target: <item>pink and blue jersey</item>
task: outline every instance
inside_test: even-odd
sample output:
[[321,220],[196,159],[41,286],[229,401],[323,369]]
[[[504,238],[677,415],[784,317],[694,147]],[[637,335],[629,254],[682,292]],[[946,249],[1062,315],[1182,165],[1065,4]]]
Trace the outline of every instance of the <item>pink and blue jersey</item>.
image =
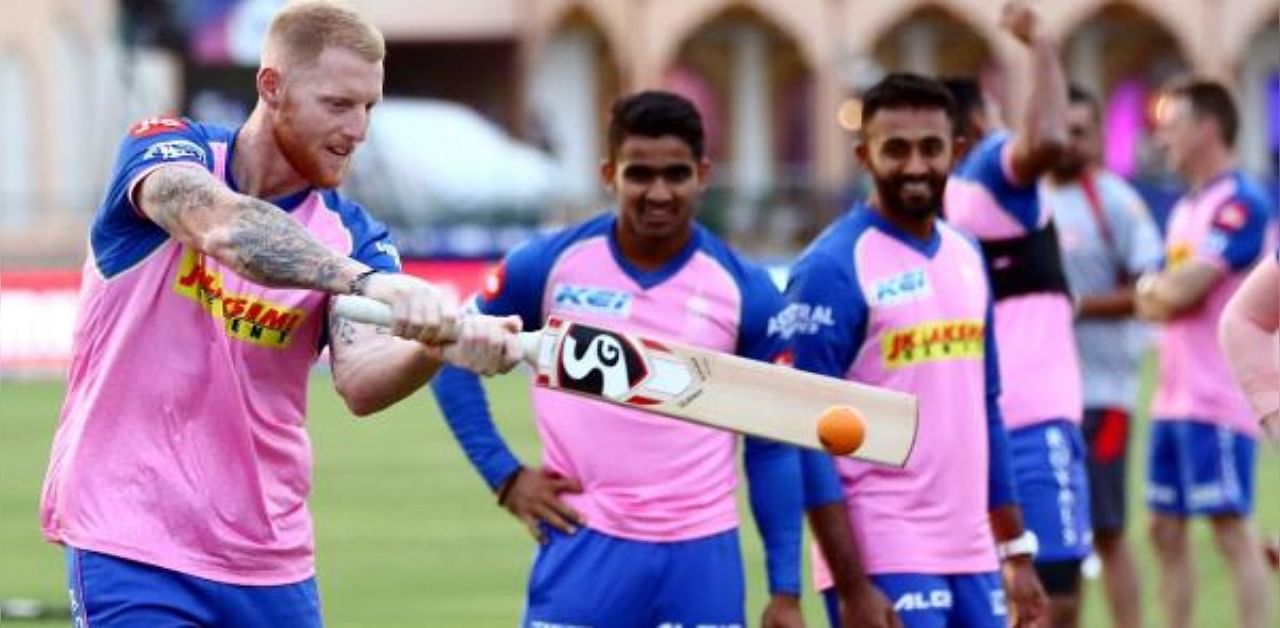
[[[136,125],[122,144],[108,193],[94,218],[83,277],[68,388],[43,489],[41,515],[44,536],[52,541],[226,583],[272,586],[305,580],[314,573],[312,524],[306,502],[311,482],[311,452],[305,426],[307,377],[326,337],[327,295],[313,291],[269,288],[256,285],[215,260],[172,239],[133,204],[136,184],[159,167],[205,168],[233,189],[234,131],[178,119],[153,119]],[[272,201],[329,248],[382,270],[395,271],[400,265],[385,228],[332,190],[309,189]]]
[[[784,353],[787,342],[772,319],[784,309],[784,299],[763,270],[739,258],[722,242],[699,225],[688,245],[666,265],[654,271],[640,270],[622,256],[614,236],[616,218],[609,213],[519,247],[496,270],[475,305],[486,315],[520,315],[527,331],[539,328],[551,314],[614,330],[685,343],[770,362]],[[597,532],[632,541],[669,542],[703,538],[737,528],[735,435],[557,391],[533,387],[531,397],[546,468],[582,482],[583,492],[562,497],[584,516],[587,526]],[[769,548],[771,583],[775,590],[798,590],[800,517],[799,466],[794,449],[746,438],[745,458],[753,507]],[[520,465],[494,430],[476,377],[449,368],[436,379],[435,390],[450,425],[471,460],[492,488],[502,484]]]
[[1269,224],[1270,211],[1263,190],[1235,171],[1223,174],[1200,189],[1184,196],[1171,211],[1166,248],[1166,266],[1171,269],[1193,260],[1209,264],[1221,270],[1225,275],[1210,289],[1197,309],[1163,324],[1159,336],[1159,377],[1151,412],[1156,419],[1191,419],[1215,424],[1254,437],[1259,436],[1259,428],[1243,394],[1232,379],[1226,360],[1218,345],[1218,325],[1223,309],[1250,269],[1265,253],[1267,240],[1274,225]]
[[[868,206],[856,206],[821,235],[793,266],[787,297],[791,301],[795,366],[807,371],[917,394],[920,402],[918,433],[905,469],[893,469],[840,457],[836,462],[837,483],[827,455],[805,454],[806,503],[811,507],[844,500],[868,574],[974,574],[994,571],[998,567],[988,510],[1015,500],[1007,442],[997,402],[1000,392],[996,345],[991,327],[992,301],[983,259],[975,243],[940,219],[930,239],[921,240],[900,230]],[[821,565],[817,585],[824,589],[832,582]]]
[[1008,428],[1014,430],[1057,418],[1077,423],[1081,421],[1083,397],[1078,355],[1073,334],[1073,307],[1067,291],[1049,206],[1039,201],[1036,184],[1019,185],[1011,170],[1012,142],[1007,132],[988,135],[957,166],[948,181],[945,197],[946,218],[952,225],[976,237],[982,245],[996,295],[995,334],[1000,350],[1000,370],[1004,378],[1000,406]]

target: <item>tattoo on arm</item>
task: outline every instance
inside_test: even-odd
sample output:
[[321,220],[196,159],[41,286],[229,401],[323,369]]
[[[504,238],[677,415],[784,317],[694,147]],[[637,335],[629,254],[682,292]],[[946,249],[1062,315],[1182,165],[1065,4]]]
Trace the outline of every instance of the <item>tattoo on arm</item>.
[[350,345],[354,343],[356,339],[356,328],[350,321],[340,316],[330,314],[330,331],[331,341],[335,344]]
[[220,184],[206,172],[192,168],[164,168],[147,177],[138,204],[150,218],[175,237],[222,261],[247,278],[264,285],[315,289],[333,293],[345,293],[349,279],[362,270],[362,265],[326,248],[283,211],[268,202],[220,188]]

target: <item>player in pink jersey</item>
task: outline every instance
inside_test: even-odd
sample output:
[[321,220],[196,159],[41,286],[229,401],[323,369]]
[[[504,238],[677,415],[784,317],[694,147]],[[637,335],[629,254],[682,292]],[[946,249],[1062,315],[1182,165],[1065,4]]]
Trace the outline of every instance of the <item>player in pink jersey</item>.
[[1189,626],[1194,596],[1194,575],[1187,535],[1187,521],[1194,516],[1208,516],[1220,552],[1226,560],[1236,589],[1239,625],[1248,628],[1268,627],[1271,597],[1251,520],[1258,423],[1243,394],[1235,385],[1217,341],[1219,319],[1229,298],[1245,278],[1246,271],[1264,255],[1270,213],[1262,190],[1234,168],[1232,153],[1239,117],[1227,88],[1209,80],[1191,80],[1170,86],[1159,100],[1157,137],[1166,150],[1170,166],[1187,180],[1192,189],[1172,208],[1167,233],[1165,269],[1140,279],[1137,290],[1138,315],[1160,323],[1159,378],[1152,407],[1153,425],[1146,501],[1152,510],[1151,534],[1160,563],[1160,594],[1170,627]]
[[[324,2],[301,2],[282,10],[270,27],[258,80],[259,103],[238,131],[167,117],[136,124],[122,143],[114,175],[90,230],[68,387],[43,489],[40,520],[47,539],[65,545],[71,603],[76,625],[111,626],[211,625],[264,627],[321,625],[314,571],[312,524],[306,501],[310,486],[311,454],[305,427],[306,387],[310,369],[325,343],[331,347],[334,384],[353,411],[361,415],[388,406],[424,384],[444,358],[438,343],[457,336],[465,351],[449,358],[485,374],[508,369],[518,357],[514,320],[458,317],[457,309],[433,285],[398,273],[399,263],[385,228],[336,193],[351,153],[364,138],[370,111],[381,95],[383,42],[380,34],[351,11]],[[392,305],[396,338],[328,315],[329,294],[360,293]]]
[[[529,579],[522,627],[595,626],[650,628],[654,626],[746,626],[744,588],[738,533],[736,450],[740,441],[732,434],[554,390],[532,388],[533,413],[544,450],[541,469],[525,469],[496,431],[477,377],[447,368],[434,383],[436,396],[459,443],[497,498],[540,542]],[[617,209],[520,246],[508,255],[474,305],[484,314],[519,315],[529,329],[539,328],[552,315],[658,339],[669,339],[766,361],[781,359],[787,346],[779,318],[786,302],[763,270],[744,260],[694,220],[695,205],[709,178],[701,117],[690,101],[668,92],[641,92],[620,99],[613,107],[601,182],[616,196]],[[798,456],[794,448],[746,437],[743,455],[753,513],[764,541],[770,597],[760,624],[769,628],[802,625],[798,604],[802,519]],[[583,352],[581,385],[601,386],[604,377],[628,366],[605,354]]]
[[1000,570],[1002,558],[1010,578],[1008,591],[1019,625],[1030,625],[1044,614],[1046,600],[1033,569],[1034,542],[1025,533],[1012,475],[1007,438],[997,401],[1000,387],[990,291],[980,251],[972,240],[938,218],[951,161],[956,117],[954,99],[940,82],[911,74],[892,74],[864,94],[858,159],[875,180],[875,195],[832,224],[794,264],[789,288],[796,368],[914,393],[920,398],[920,428],[906,468],[892,469],[814,453],[803,455],[807,504],[818,541],[833,574],[819,570],[818,588],[825,589],[832,626],[935,626],[1004,627],[1010,620]]
[[1079,622],[1080,566],[1090,551],[1090,521],[1084,445],[1080,427],[1082,415],[1082,384],[1073,328],[1073,306],[1062,265],[1056,228],[1051,219],[1050,207],[1040,201],[1037,182],[1061,156],[1066,142],[1067,89],[1056,46],[1025,2],[1007,5],[1005,27],[1030,51],[1032,72],[1025,117],[1013,132],[1002,130],[999,113],[974,80],[955,80],[946,82],[959,101],[964,152],[948,181],[944,210],[948,222],[976,237],[982,248],[995,297],[995,334],[1000,347],[1001,411],[1007,428],[1027,527],[1038,537],[1041,546],[1035,565],[1051,601],[1050,626],[1072,626]]

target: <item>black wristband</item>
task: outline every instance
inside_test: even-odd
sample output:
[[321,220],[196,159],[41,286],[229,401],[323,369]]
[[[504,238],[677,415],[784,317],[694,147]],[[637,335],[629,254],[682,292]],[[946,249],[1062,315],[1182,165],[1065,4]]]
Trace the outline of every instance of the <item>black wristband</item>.
[[354,295],[363,296],[369,278],[382,271],[375,269],[369,269],[359,274],[348,283],[349,293]]
[[501,506],[505,506],[505,501],[514,485],[522,473],[526,470],[524,466],[520,466],[511,474],[499,489],[497,497],[497,504]]

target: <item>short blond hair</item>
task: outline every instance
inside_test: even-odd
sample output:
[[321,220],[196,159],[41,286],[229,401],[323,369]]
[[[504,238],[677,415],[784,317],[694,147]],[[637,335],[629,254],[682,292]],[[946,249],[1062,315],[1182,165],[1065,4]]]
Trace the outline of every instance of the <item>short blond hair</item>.
[[287,4],[272,20],[267,34],[262,61],[264,66],[285,62],[302,65],[312,62],[328,47],[337,47],[350,50],[369,62],[381,61],[386,55],[385,41],[381,33],[351,8],[332,0],[303,0]]

